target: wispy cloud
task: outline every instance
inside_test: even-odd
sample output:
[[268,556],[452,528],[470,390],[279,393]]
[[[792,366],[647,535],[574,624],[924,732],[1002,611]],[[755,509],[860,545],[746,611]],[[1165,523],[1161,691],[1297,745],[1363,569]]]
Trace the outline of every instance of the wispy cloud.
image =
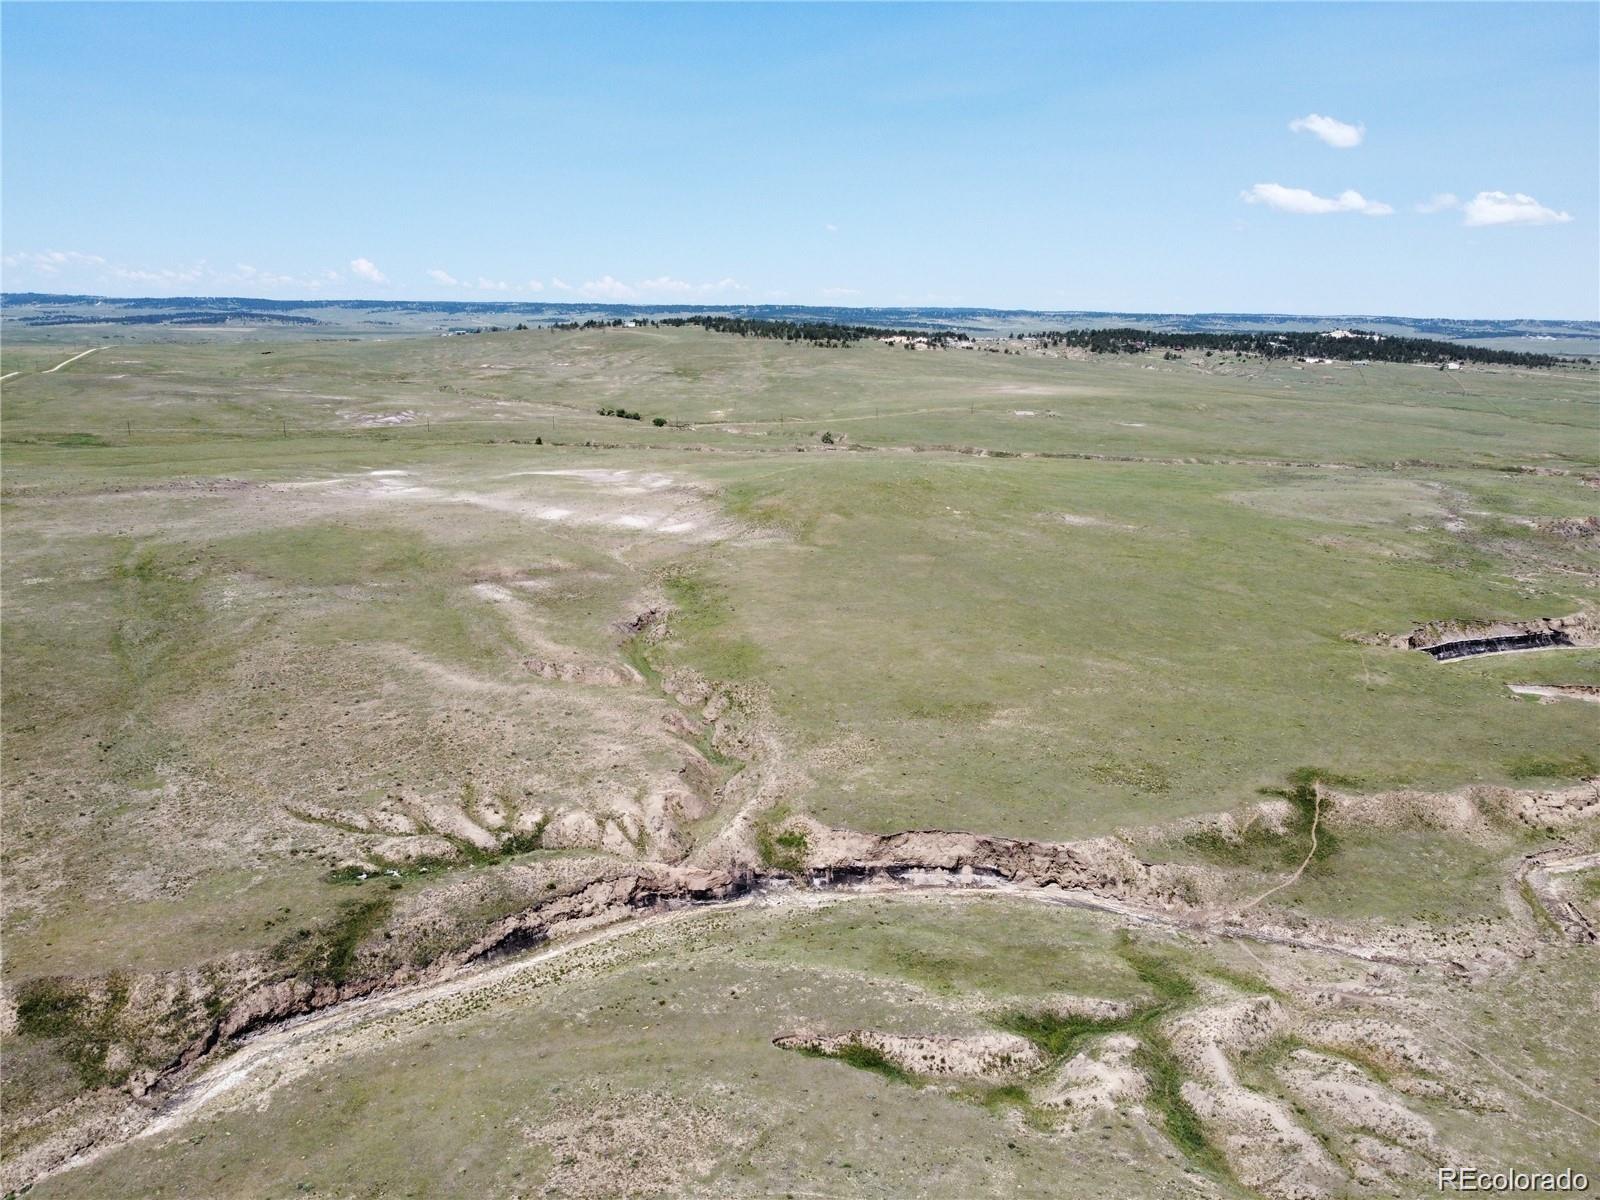
[[6,255],[0,261],[6,267],[28,269],[44,275],[55,275],[65,268],[80,267],[105,267],[108,261],[101,256],[77,251],[62,251],[50,250],[39,252],[22,252]]
[[578,290],[586,298],[614,301],[630,301],[637,298],[637,290],[608,274],[599,279],[585,282]]
[[50,250],[9,253],[0,262],[9,270],[51,286],[124,291],[127,284],[159,293],[204,290],[215,294],[295,290],[303,292],[324,292],[346,281],[338,270],[327,269],[309,274],[291,274],[239,263],[230,268],[215,267],[202,260],[178,266],[151,266],[115,262],[101,255],[87,252]]
[[371,283],[382,285],[388,282],[387,276],[370,260],[364,257],[359,257],[349,262],[349,269],[356,277]]
[[1432,214],[1457,208],[1460,204],[1459,198],[1454,193],[1442,192],[1434,195],[1427,201],[1417,203],[1414,207],[1416,212],[1424,214]]
[[120,281],[165,287],[190,286],[208,278],[216,278],[215,273],[208,270],[203,262],[185,267],[148,269],[122,266],[111,266],[110,275]]
[[860,295],[860,289],[845,287],[825,287],[820,289],[820,294],[829,298],[839,298]]
[[1289,123],[1289,129],[1294,132],[1309,132],[1330,146],[1342,149],[1355,148],[1364,140],[1365,125],[1352,125],[1329,116],[1313,113],[1304,117],[1296,118]]
[[729,277],[707,282],[692,282],[665,275],[628,283],[608,274],[597,279],[588,281],[575,289],[571,289],[559,280],[553,281],[553,286],[563,290],[574,290],[586,298],[611,302],[633,302],[694,297],[703,298],[713,295],[743,292],[747,290],[739,281]]
[[834,233],[838,231],[838,226],[832,223],[826,223],[823,228],[830,233]]
[[1318,215],[1334,213],[1353,212],[1368,216],[1384,216],[1392,214],[1394,210],[1389,204],[1367,199],[1355,190],[1347,189],[1335,197],[1322,197],[1306,189],[1286,187],[1277,183],[1259,183],[1241,194],[1241,198],[1248,203],[1265,205],[1277,211],[1300,215]]
[[705,295],[715,293],[734,292],[747,290],[737,280],[726,277],[712,282],[694,283],[666,276],[642,281],[635,285],[639,293],[674,295]]
[[535,278],[522,284],[480,275],[475,279],[458,278],[446,270],[435,268],[425,272],[428,278],[441,286],[471,291],[509,293],[537,292],[543,290],[544,284]]
[[1481,191],[1463,206],[1464,225],[1471,226],[1524,225],[1541,225],[1570,222],[1572,218],[1568,212],[1552,210],[1526,194],[1497,191]]
[[274,288],[295,286],[315,287],[319,281],[259,269],[249,264],[237,264],[233,271],[220,277],[220,281],[226,283],[235,283],[250,287]]

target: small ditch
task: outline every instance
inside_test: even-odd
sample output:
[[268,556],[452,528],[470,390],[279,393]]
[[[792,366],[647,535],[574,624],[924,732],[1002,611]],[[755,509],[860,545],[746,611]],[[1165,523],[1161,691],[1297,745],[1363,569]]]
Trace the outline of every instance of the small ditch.
[[1563,630],[1543,631],[1457,640],[1418,648],[1438,661],[1448,661],[1481,655],[1560,648],[1572,648],[1574,644],[1570,636]]

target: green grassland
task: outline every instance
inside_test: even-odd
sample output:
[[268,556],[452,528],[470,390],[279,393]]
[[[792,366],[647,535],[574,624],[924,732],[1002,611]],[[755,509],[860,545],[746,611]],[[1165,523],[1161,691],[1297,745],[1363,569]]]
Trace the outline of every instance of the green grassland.
[[[357,833],[311,811],[361,811],[384,802],[608,813],[680,777],[686,745],[663,725],[658,672],[681,668],[758,693],[799,783],[785,803],[824,822],[867,831],[937,828],[1052,839],[1086,838],[1239,806],[1311,763],[1365,788],[1566,784],[1594,772],[1595,707],[1518,699],[1506,683],[1600,684],[1600,650],[1562,651],[1447,663],[1361,641],[1433,620],[1525,619],[1593,610],[1600,540],[1565,521],[1600,511],[1600,404],[1595,372],[1298,366],[1221,358],[1080,360],[862,345],[832,350],[679,328],[360,340],[123,340],[49,375],[42,371],[92,343],[8,346],[0,354],[3,471],[4,983],[204,968],[306,929],[322,975],[349,967],[354,888],[333,869],[365,852]],[[1102,928],[1053,912],[855,907],[785,921],[740,917],[734,948],[668,967],[645,963],[540,1007],[475,1015],[344,1065],[334,1087],[303,1079],[262,1118],[227,1115],[179,1140],[145,1143],[36,1192],[87,1195],[124,1170],[142,1194],[401,1194],[384,1164],[410,1155],[416,1195],[571,1187],[560,1147],[524,1132],[587,1117],[599,1086],[639,1093],[640,1116],[714,1140],[740,1094],[766,1114],[749,1145],[657,1190],[975,1194],[1002,1177],[1016,1195],[1046,1194],[1070,1161],[1088,1194],[1126,1195],[1129,1155],[1154,1193],[1188,1194],[1183,1156],[1110,1116],[1103,1140],[1028,1140],[969,1097],[925,1096],[844,1064],[773,1051],[771,1036],[808,1023],[950,1030],[975,1017],[934,1002],[1021,1003],[1054,991],[1137,998],[1147,990]],[[1457,922],[1496,912],[1499,862],[1512,851],[1407,833],[1353,837],[1275,902],[1311,917]],[[69,1094],[68,1071],[24,1030],[6,1102]],[[638,685],[563,684],[527,669],[527,659],[619,665],[627,654],[649,670]],[[499,870],[501,856],[481,851],[405,876],[394,903]],[[656,604],[669,606],[664,640],[643,649],[619,623]]]
[[[1514,579],[1494,547],[1429,523],[1385,519],[1388,498],[1419,486],[1409,478],[1368,478],[1335,515],[1294,518],[1265,514],[1236,495],[1281,494],[1288,505],[1309,474],[1300,470],[843,457],[759,473],[713,464],[735,507],[791,531],[793,539],[709,555],[703,570],[721,589],[721,623],[684,636],[684,655],[766,680],[787,723],[831,765],[820,768],[815,808],[826,819],[880,829],[924,825],[1048,837],[1076,836],[1217,807],[1278,779],[1290,766],[1313,761],[1380,786],[1508,779],[1517,754],[1536,741],[1576,754],[1594,730],[1586,710],[1520,706],[1499,682],[1552,664],[1502,660],[1441,666],[1421,655],[1370,649],[1343,635],[1404,630],[1432,616],[1529,616],[1572,612],[1587,596],[1586,574],[1551,571],[1533,581]],[[1594,682],[1600,657],[1586,652],[1553,664],[1566,680]],[[1593,567],[1594,550],[1550,551]],[[1576,510],[1589,498],[1572,485],[1564,489]]]
[[[618,1195],[629,1170],[638,1194],[758,1196],[810,1191],[869,1196],[916,1194],[935,1184],[959,1194],[1050,1195],[1070,1176],[1075,1194],[1110,1198],[1126,1194],[1127,1155],[1138,1154],[1140,1178],[1155,1187],[1233,1197],[1238,1191],[1190,1176],[1178,1152],[1152,1145],[1134,1123],[1107,1116],[1095,1137],[1068,1141],[1009,1122],[963,1091],[920,1089],[841,1063],[793,1054],[771,1046],[774,1034],[810,1024],[963,1032],[986,1027],[982,1018],[949,1011],[910,986],[871,983],[837,966],[850,936],[825,918],[739,916],[657,948],[660,957],[631,953],[611,969],[482,1002],[340,1062],[334,1074],[290,1082],[263,1112],[233,1113],[137,1144],[125,1153],[39,1186],[34,1196],[94,1196],[110,1186],[152,1196],[185,1194],[199,1186],[214,1196],[371,1195]],[[969,944],[940,905],[902,912],[957,962]],[[772,936],[809,942],[817,948],[806,965],[778,966],[759,947]],[[1052,921],[1069,956],[1076,941],[1104,941],[1109,935],[1090,920]],[[1009,987],[998,977],[990,984],[1003,999]],[[981,960],[964,969],[985,974]]]
[[[1059,911],[1038,925],[1025,907],[1001,900],[964,906],[900,900],[850,917],[827,911],[747,912],[698,917],[675,934],[643,936],[592,970],[543,969],[465,1000],[440,1003],[409,1021],[348,1027],[337,1047],[321,1042],[310,1072],[286,1072],[267,1103],[248,1099],[35,1187],[39,1197],[211,1195],[221,1197],[641,1194],[755,1196],[805,1192],[874,1197],[924,1194],[932,1186],[967,1195],[1054,1196],[1068,1181],[1075,1196],[1249,1196],[1224,1173],[1202,1168],[1129,1113],[1092,1113],[1069,1131],[1047,1116],[1026,1119],[971,1085],[913,1080],[850,1063],[786,1052],[771,1045],[774,1035],[796,1029],[865,1027],[960,1035],[991,1028],[1037,1000],[1033,981],[973,942],[974,921],[1002,930],[1021,920],[1036,953],[1057,955],[1057,970],[1087,995],[1130,978],[1129,958],[1163,985],[1152,1011],[1189,1004],[1196,989],[1219,986],[1197,968],[1204,961],[1163,941],[1120,943],[1102,918]],[[1482,994],[1469,989],[1427,994],[1429,1021],[1472,1025],[1479,1045],[1491,1036],[1496,1058],[1568,1104],[1585,1103],[1576,1075],[1595,1060],[1594,1031],[1584,1019],[1585,965],[1568,955],[1517,978],[1514,1002],[1485,1010]],[[1410,1102],[1490,1163],[1583,1163],[1584,1126],[1544,1102],[1521,1099],[1531,1108],[1511,1114],[1422,1099]],[[888,918],[911,929],[953,980],[980,984],[988,1009],[952,1008],[920,973],[860,955],[860,923]],[[1286,951],[1260,950],[1274,970],[1305,971]],[[1535,990],[1564,1002],[1549,1011],[1525,1003]],[[773,959],[778,947],[805,947],[800,958]],[[1235,978],[1248,981],[1259,965],[1246,959]]]
[[[1377,786],[1524,781],[1530,759],[1579,772],[1595,728],[1586,705],[1518,702],[1505,681],[1600,683],[1594,651],[1444,664],[1347,640],[1432,619],[1562,615],[1587,603],[1600,556],[1594,541],[1556,538],[1536,522],[1594,512],[1596,492],[1578,477],[1599,459],[1592,374],[1373,367],[1295,371],[1285,364],[1080,361],[862,345],[833,351],[681,328],[384,340],[115,345],[50,375],[24,373],[4,388],[8,781],[16,855],[47,840],[59,903],[28,893],[9,920],[67,922],[87,895],[139,904],[171,896],[105,872],[73,848],[108,845],[125,862],[169,861],[184,888],[218,870],[289,871],[293,837],[264,838],[248,811],[323,786],[359,796],[407,783],[458,791],[481,766],[489,787],[527,791],[531,774],[492,767],[508,755],[562,767],[531,786],[549,791],[582,777],[597,740],[594,714],[524,697],[532,729],[435,693],[418,665],[514,680],[518,619],[551,643],[614,656],[613,623],[643,589],[662,588],[680,611],[658,659],[764,687],[813,784],[797,802],[823,820],[873,830],[928,826],[1067,839],[1229,806],[1309,762]],[[753,536],[696,540],[532,519],[530,505],[583,505],[585,483],[518,472],[581,469],[663,473],[704,487],[707,503]],[[368,481],[376,470],[403,471],[434,494],[376,502],[314,485]],[[546,570],[552,584],[505,607],[473,602],[471,583]],[[1021,452],[1119,455],[1137,461],[992,457],[916,448],[943,445]],[[213,855],[196,836],[243,826],[248,853]],[[594,410],[620,402],[688,428],[602,418]],[[31,370],[76,351],[24,347],[7,369]],[[178,764],[206,783],[202,796],[161,787]],[[1361,464],[1361,470],[1260,465],[1264,458]],[[159,840],[145,815],[157,802],[177,807]],[[409,424],[362,429],[358,419],[410,412]],[[820,447],[823,428],[847,434],[849,450]],[[1569,475],[1518,474],[1512,467],[1557,464]],[[267,881],[244,890],[276,909]]]

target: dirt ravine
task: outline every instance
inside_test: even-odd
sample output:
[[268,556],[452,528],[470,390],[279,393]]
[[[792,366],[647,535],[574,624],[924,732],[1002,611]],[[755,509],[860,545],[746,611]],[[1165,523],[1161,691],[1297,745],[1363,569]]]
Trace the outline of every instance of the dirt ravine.
[[[842,863],[793,875],[782,872],[730,874],[676,867],[611,881],[581,898],[566,898],[537,921],[504,922],[453,969],[402,986],[369,989],[344,999],[285,992],[275,995],[284,1004],[274,1013],[270,1002],[242,1007],[223,1021],[229,1028],[227,1057],[207,1063],[220,1037],[186,1067],[175,1070],[143,1099],[147,1109],[71,1156],[33,1173],[36,1180],[89,1163],[125,1142],[169,1133],[205,1117],[265,1099],[267,1094],[330,1059],[359,1051],[365,1033],[436,1005],[497,993],[557,959],[603,948],[665,927],[706,920],[739,909],[791,910],[862,901],[944,900],[971,904],[1005,898],[1088,910],[1181,935],[1242,939],[1404,967],[1441,966],[1439,962],[1395,957],[1240,924],[1236,913],[1209,918],[1050,883],[1006,878],[991,868],[966,864],[950,871],[885,856],[878,865],[848,869]],[[1030,1065],[1029,1053],[1009,1040],[956,1045],[951,1039],[894,1036],[856,1031],[841,1035],[792,1039],[825,1050],[848,1040],[872,1045],[912,1070],[925,1071],[934,1059],[944,1063],[936,1072],[998,1077]],[[1227,1103],[1238,1090],[1226,1071],[1209,1085],[1218,1094],[1203,1098],[1216,1121],[1235,1120]],[[1593,867],[1600,854],[1537,855],[1537,870],[1556,873]],[[1207,1025],[1203,1042],[1221,1036]],[[905,845],[904,837],[878,840]]]
[[1562,894],[1554,884],[1552,877],[1600,867],[1600,853],[1579,852],[1560,847],[1523,857],[1513,876],[1519,888],[1526,887],[1525,898],[1538,905],[1543,913],[1566,940],[1575,944],[1588,945],[1600,943],[1600,931],[1579,906]]
[[139,1098],[144,1109],[56,1162],[39,1163],[27,1176],[34,1182],[86,1164],[124,1143],[171,1131],[271,1088],[300,1073],[300,1061],[313,1050],[344,1039],[362,1026],[448,999],[489,991],[554,959],[668,924],[701,919],[740,908],[767,907],[778,909],[844,902],[939,898],[979,902],[1001,896],[1104,913],[1135,924],[1152,925],[1175,932],[1246,938],[1373,961],[1424,965],[1386,956],[1365,956],[1337,946],[1217,923],[1190,920],[1087,892],[1016,883],[982,871],[946,872],[906,866],[842,877],[825,871],[801,881],[784,875],[711,878],[693,871],[611,882],[609,903],[597,892],[590,905],[562,906],[567,918],[551,917],[546,930],[569,925],[577,931],[548,943],[532,922],[507,923],[470,959],[424,980],[386,986],[378,980],[339,990],[277,985],[251,995],[227,1013],[208,1037],[194,1045]]
[[[490,923],[475,940],[425,966],[336,984],[295,979],[273,981],[244,994],[163,1070],[148,1074],[127,1088],[142,1108],[102,1133],[28,1164],[23,1182],[56,1173],[136,1136],[171,1128],[220,1105],[239,1086],[348,1024],[490,987],[559,955],[660,924],[751,905],[772,907],[934,896],[969,902],[1001,897],[1101,913],[1125,924],[1192,938],[1221,938],[1294,948],[1361,962],[1462,973],[1462,963],[1390,942],[1366,945],[1358,933],[1316,926],[1289,927],[1258,905],[1271,891],[1246,904],[1200,901],[1206,868],[1144,862],[1119,838],[1051,843],[931,830],[875,835],[835,829],[797,815],[784,825],[805,834],[804,861],[784,870],[761,864],[752,847],[727,846],[717,865],[635,863]],[[1600,855],[1560,847],[1522,859],[1506,881],[1573,943],[1594,943],[1595,931],[1585,915],[1552,885],[1552,877],[1600,865]],[[1600,810],[1600,788],[1590,784],[1555,793],[1494,793],[1493,804],[1542,821],[1555,811],[1577,820]],[[1362,811],[1383,798],[1320,796],[1318,818],[1342,809],[1341,820],[1374,821],[1380,813]],[[1423,797],[1397,793],[1381,810],[1420,804]],[[1435,807],[1461,803],[1462,797],[1428,797]],[[211,1065],[224,1048],[229,1057]]]

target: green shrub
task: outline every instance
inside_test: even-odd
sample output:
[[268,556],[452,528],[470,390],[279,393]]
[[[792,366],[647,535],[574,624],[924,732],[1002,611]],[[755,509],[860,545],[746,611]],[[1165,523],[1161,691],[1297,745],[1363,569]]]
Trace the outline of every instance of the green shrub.
[[829,1058],[859,1069],[874,1072],[894,1081],[913,1085],[917,1083],[916,1077],[886,1057],[881,1051],[851,1040],[834,1051],[827,1051],[812,1047],[800,1047],[800,1053],[810,1057]]
[[1015,1011],[1002,1015],[997,1023],[1001,1028],[1024,1037],[1031,1041],[1049,1056],[1063,1058],[1071,1054],[1082,1039],[1097,1034],[1111,1031],[1124,1026],[1127,1022],[1120,1018],[1098,1018],[1072,1014],[1067,1015],[1045,1012],[1032,1013]]
[[303,978],[325,980],[339,985],[349,979],[359,944],[382,923],[392,908],[392,897],[385,894],[365,899],[347,901],[333,918],[313,934],[308,930],[301,930],[278,946],[279,958],[292,958],[292,973]]
[[107,977],[105,996],[96,997],[61,979],[44,978],[26,981],[17,990],[17,1029],[22,1034],[51,1041],[59,1054],[72,1066],[85,1088],[121,1084],[129,1069],[114,1074],[106,1069],[106,1060],[118,1036],[118,1020],[128,1003],[128,986],[119,974]]
[[780,809],[769,815],[768,819],[758,823],[756,830],[757,848],[763,864],[770,868],[798,875],[804,871],[808,840],[804,832],[799,830],[776,831],[787,817],[787,809]]

